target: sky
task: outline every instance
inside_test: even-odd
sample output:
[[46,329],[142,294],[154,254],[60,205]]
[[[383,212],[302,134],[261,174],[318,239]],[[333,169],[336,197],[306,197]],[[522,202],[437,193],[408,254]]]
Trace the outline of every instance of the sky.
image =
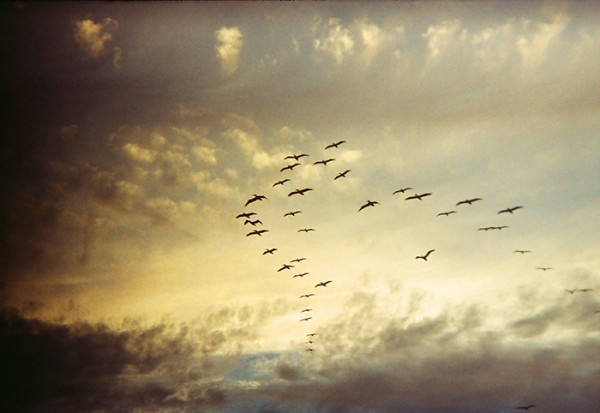
[[7,114],[0,149],[2,203],[0,225],[0,384],[7,394],[2,412],[202,412],[501,413],[532,405],[529,412],[600,412],[600,136],[600,5],[591,1],[381,2],[93,2],[11,3],[1,5],[3,110]]

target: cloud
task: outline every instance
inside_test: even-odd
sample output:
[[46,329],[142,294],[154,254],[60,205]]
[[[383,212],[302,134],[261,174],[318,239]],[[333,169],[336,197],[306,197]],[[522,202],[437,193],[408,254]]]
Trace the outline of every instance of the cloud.
[[243,45],[243,35],[238,27],[226,27],[224,26],[215,32],[215,36],[218,42],[216,47],[217,53],[217,58],[220,60],[221,64],[222,73],[224,77],[229,77],[235,73],[238,69],[240,56]]
[[354,52],[354,46],[355,42],[352,38],[348,29],[342,27],[338,19],[331,18],[329,21],[329,31],[327,37],[324,39],[318,39],[314,40],[314,44],[315,50],[324,52],[333,57],[337,64],[341,64],[346,57],[352,55]]
[[[102,57],[108,54],[110,50],[108,46],[113,40],[113,34],[118,30],[118,21],[108,17],[98,24],[91,19],[87,19],[75,22],[75,32],[74,36],[76,42],[84,53],[88,56],[95,59]],[[119,69],[123,55],[122,50],[119,46],[112,49],[113,57],[113,64],[115,68]]]

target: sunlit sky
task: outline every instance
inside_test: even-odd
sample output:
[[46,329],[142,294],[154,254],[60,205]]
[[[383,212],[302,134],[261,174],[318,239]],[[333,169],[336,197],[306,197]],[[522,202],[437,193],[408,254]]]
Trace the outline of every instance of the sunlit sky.
[[[8,114],[0,148],[3,193],[0,296],[5,388],[9,389],[8,411],[55,412],[509,412],[530,404],[535,412],[600,412],[600,47],[600,7],[593,1],[441,2],[112,2],[16,3],[2,6],[4,111]],[[244,205],[257,193],[267,198]],[[237,215],[250,212],[253,225]],[[422,200],[405,198],[429,192]],[[289,194],[308,187],[303,196]],[[359,211],[368,200],[378,202]]]

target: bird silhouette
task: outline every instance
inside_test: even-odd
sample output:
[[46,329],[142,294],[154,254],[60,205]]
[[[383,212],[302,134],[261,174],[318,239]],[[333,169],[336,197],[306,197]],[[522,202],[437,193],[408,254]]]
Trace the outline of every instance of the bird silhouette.
[[305,350],[305,351],[310,352],[312,352],[316,350],[313,348],[308,348],[306,349]]
[[268,198],[265,197],[267,196],[255,194],[251,198],[247,200],[244,206],[246,206],[252,203],[257,201],[261,201]]
[[432,249],[423,255],[414,257],[417,259],[422,259],[426,261],[427,261],[428,256],[433,252],[436,250],[434,249]]
[[290,261],[290,262],[294,263],[292,262],[296,262],[298,263],[306,260],[307,259],[303,257],[301,258],[296,258]]
[[314,288],[321,286],[326,287],[328,284],[332,282],[332,280],[329,280],[324,282],[320,282],[314,286],[316,287]]
[[262,254],[262,255],[271,254],[271,255],[275,253],[274,252],[278,249],[276,248],[268,248],[270,249],[265,249],[265,250]]
[[301,321],[307,321],[313,318],[311,317],[307,317],[300,320]]
[[269,231],[265,229],[260,229],[262,230],[255,230],[250,232],[246,234],[246,236],[250,236],[255,235],[262,236],[263,232],[264,233]]
[[284,217],[289,216],[296,216],[294,215],[298,214],[302,212],[298,210],[296,211],[292,211],[288,212],[283,215]]
[[592,288],[585,288],[581,289],[578,289],[578,292],[586,293],[590,291],[594,291],[593,290]]
[[316,295],[311,293],[309,294],[304,294],[299,297],[300,298],[311,298],[309,297]]
[[291,180],[287,178],[276,182],[272,185],[274,187],[278,185],[284,185],[285,183],[290,181]]
[[458,211],[451,210],[453,211],[442,212],[437,214],[437,216],[448,216],[457,212]]
[[325,150],[332,148],[337,148],[342,144],[346,142],[347,141],[342,140],[341,141],[335,142],[330,144],[325,147]]
[[313,310],[310,308],[306,308],[302,310],[301,309],[301,313],[305,312],[309,312]]
[[504,225],[500,226],[497,226],[489,227],[489,229],[494,230],[501,230],[506,228],[510,228],[508,227],[510,226]]
[[361,206],[358,210],[358,212],[359,212],[364,209],[368,207],[372,207],[376,205],[378,205],[380,204],[376,201],[367,200],[367,202]]
[[498,214],[504,213],[508,213],[512,214],[517,210],[523,208],[523,206],[517,206],[509,208],[508,208],[498,211]]
[[300,278],[304,277],[304,276],[309,274],[308,272],[304,272],[304,273],[297,274],[293,276],[293,278],[300,277]]
[[346,177],[346,175],[352,170],[346,170],[343,172],[341,172],[337,174],[334,178],[334,180],[336,180],[340,178]]
[[256,213],[254,212],[244,212],[246,213],[241,213],[236,216],[236,219],[241,218],[249,218],[254,215],[256,215]]
[[284,160],[291,159],[293,159],[297,161],[301,159],[303,157],[309,156],[308,154],[304,153],[296,155],[297,154],[290,155],[285,157]]
[[568,293],[573,294],[579,290],[577,288],[572,290],[566,289],[564,290],[568,292],[570,292]]
[[432,195],[432,193],[425,193],[421,194],[417,194],[410,196],[404,199],[407,200],[411,200],[415,199],[422,200],[422,198]]
[[253,226],[256,226],[258,224],[264,224],[259,219],[255,220],[251,220],[247,219],[246,221],[245,219],[244,225],[249,224]]
[[518,253],[523,254],[530,253],[533,251],[527,250],[515,250],[514,253]]
[[314,162],[313,165],[316,165],[321,164],[325,166],[329,163],[336,160],[333,158],[328,158],[330,159],[325,159]]
[[537,267],[536,269],[544,271],[552,270],[554,268],[550,267]]
[[302,189],[297,189],[293,191],[291,191],[288,195],[288,197],[295,195],[301,195],[303,196],[306,192],[314,190],[311,188],[304,188]]
[[294,267],[293,265],[283,264],[282,267],[277,270],[279,272],[283,270],[285,270],[290,269]]
[[528,410],[536,406],[536,405],[531,404],[533,405],[529,405],[517,406],[514,408],[517,410]]
[[455,205],[458,206],[463,204],[467,204],[471,205],[475,202],[480,201],[483,199],[481,198],[472,198],[470,199],[466,199],[462,201],[460,201]]
[[303,229],[299,229],[298,232],[307,232],[305,233],[311,232],[316,230],[312,228],[301,228]]
[[477,231],[488,231],[494,228],[492,227],[481,227],[477,229],[479,230]]
[[293,164],[290,164],[282,168],[281,168],[280,172],[282,172],[286,170],[292,170],[296,167],[302,164],[299,163],[297,162]]
[[309,333],[305,335],[308,337],[313,337],[317,335],[317,333]]
[[397,190],[393,192],[393,195],[399,193],[403,193],[408,190],[412,190],[412,188],[410,187],[405,187],[407,188],[402,188]]

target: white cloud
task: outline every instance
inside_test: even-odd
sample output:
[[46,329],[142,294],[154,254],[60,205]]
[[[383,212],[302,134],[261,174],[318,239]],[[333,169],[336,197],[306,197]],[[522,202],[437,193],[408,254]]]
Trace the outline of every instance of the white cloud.
[[151,163],[155,161],[159,152],[149,149],[143,148],[138,145],[134,143],[128,143],[122,146],[123,152],[130,158],[137,162],[144,163]]
[[[118,28],[118,22],[110,18],[105,18],[102,22],[97,23],[90,19],[81,20],[75,23],[75,40],[80,47],[89,57],[98,58],[107,54],[109,50],[107,46],[113,39],[113,34]],[[113,50],[113,63],[118,69],[122,56],[122,50],[116,46]]]
[[216,152],[216,148],[198,145],[192,146],[192,152],[196,158],[208,164],[213,165],[217,165]]
[[453,44],[458,36],[463,40],[466,35],[466,30],[461,30],[461,22],[458,20],[452,20],[448,21],[444,21],[438,25],[430,26],[422,36],[427,40],[427,46],[429,53],[428,55],[431,60],[436,61],[442,58],[451,45]]
[[329,29],[328,36],[323,40],[316,39],[314,42],[314,46],[316,50],[320,50],[331,55],[339,65],[344,59],[344,58],[354,53],[354,41],[351,36],[349,30],[341,26],[339,20],[333,18],[329,20]]
[[386,35],[377,25],[364,21],[360,21],[358,24],[358,30],[359,30],[361,39],[365,47],[364,56],[368,64],[380,52],[385,40]]
[[222,27],[214,33],[219,44],[216,46],[217,52],[217,56],[221,62],[222,74],[226,77],[233,75],[237,70],[239,66],[239,61],[241,50],[243,46],[243,35],[238,27]]

